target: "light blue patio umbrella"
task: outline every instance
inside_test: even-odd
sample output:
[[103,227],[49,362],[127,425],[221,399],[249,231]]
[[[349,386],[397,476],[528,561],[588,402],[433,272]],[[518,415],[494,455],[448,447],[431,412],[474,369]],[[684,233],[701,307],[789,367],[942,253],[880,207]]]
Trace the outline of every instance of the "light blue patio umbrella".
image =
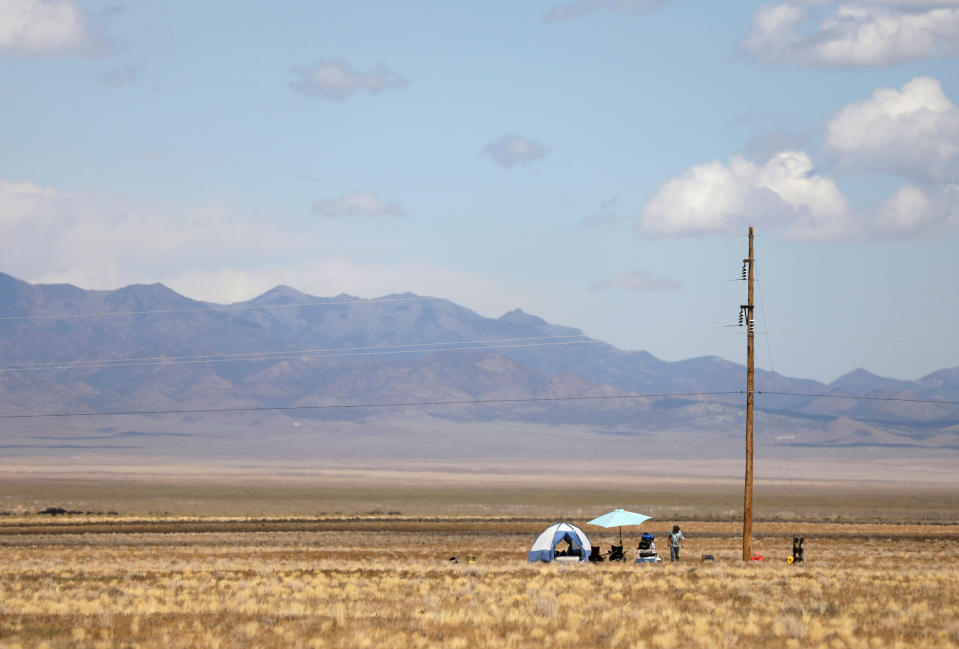
[[638,525],[652,518],[650,516],[621,509],[614,509],[614,510],[598,517],[588,522],[587,524],[602,526],[606,528],[619,527],[620,535],[620,545],[622,545],[622,525]]

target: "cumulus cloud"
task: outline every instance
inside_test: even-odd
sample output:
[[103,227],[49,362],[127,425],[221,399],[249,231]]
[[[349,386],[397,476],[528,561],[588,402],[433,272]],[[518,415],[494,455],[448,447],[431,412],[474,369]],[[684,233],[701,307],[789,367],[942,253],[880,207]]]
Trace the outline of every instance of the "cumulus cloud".
[[358,70],[348,63],[340,60],[322,59],[309,66],[302,66],[293,68],[299,78],[290,84],[290,87],[308,97],[318,97],[331,100],[342,101],[348,98],[355,92],[363,90],[373,94],[405,86],[409,81],[382,64],[371,70],[365,71]]
[[324,218],[391,216],[406,216],[406,211],[396,203],[384,201],[375,194],[366,192],[352,192],[336,198],[317,201],[312,204],[311,211]]
[[515,134],[507,134],[488,144],[481,153],[488,156],[497,164],[504,168],[509,168],[518,164],[526,164],[546,157],[550,151],[548,147],[534,140]]
[[619,273],[608,279],[591,284],[590,288],[594,290],[623,290],[644,291],[669,290],[681,288],[680,284],[674,280],[656,276],[644,270],[628,271]]
[[557,22],[580,19],[595,12],[638,13],[653,10],[665,4],[667,0],[574,0],[569,2],[560,3],[552,6],[543,17],[543,22]]
[[92,28],[88,18],[74,0],[0,0],[0,53],[36,57],[59,56],[91,52],[96,47],[99,37]]
[[692,167],[685,173],[664,183],[646,204],[635,225],[637,234],[646,237],[690,236],[711,234],[738,233],[748,224],[762,224],[782,229],[792,239],[845,240],[907,236],[931,236],[959,228],[959,109],[946,97],[938,80],[920,76],[898,88],[878,88],[869,99],[842,107],[826,124],[824,150],[837,158],[847,172],[892,174],[900,180],[893,194],[861,208],[852,208],[834,180],[815,170],[808,154],[800,150],[784,150],[762,161],[735,154],[727,163],[717,161]]
[[904,185],[880,206],[876,216],[878,228],[886,232],[906,235],[928,233],[939,233],[954,227],[957,221],[956,199],[959,199],[959,193],[956,188],[946,189],[933,196],[919,188],[911,185]]
[[959,182],[959,110],[945,95],[939,82],[929,77],[918,77],[898,88],[878,88],[868,100],[846,106],[835,115],[826,126],[825,147],[847,164],[859,168],[900,174],[911,179]]
[[832,230],[821,231],[800,226],[793,229],[791,236],[798,239],[852,240],[882,238],[927,237],[945,235],[959,228],[959,185],[927,186],[922,187],[905,183],[894,194],[867,211],[860,211],[848,214],[843,222],[835,224]]
[[[788,2],[761,7],[753,17],[749,34],[743,42],[743,47],[763,63],[838,67],[861,66],[888,66],[904,62],[959,54],[959,9],[954,2],[873,2],[850,4]],[[802,6],[804,4],[827,4],[827,12]]]
[[805,152],[787,151],[776,155],[760,166],[741,156],[734,156],[725,164],[719,161],[692,167],[681,177],[672,179],[663,184],[647,203],[637,222],[637,233],[646,236],[678,236],[741,231],[744,224],[761,222],[780,223],[791,222],[826,223],[842,216],[847,210],[846,202],[833,180],[814,173],[811,161]]
[[808,154],[791,151],[778,154],[761,166],[734,155],[726,165],[718,161],[693,167],[682,176],[665,182],[648,202],[636,222],[636,234],[645,237],[673,237],[718,234],[740,234],[748,224],[756,224],[783,231],[787,238],[798,240],[843,241],[910,236],[930,236],[959,228],[959,184],[921,186],[905,183],[891,196],[864,211],[852,209],[834,181],[814,172]]

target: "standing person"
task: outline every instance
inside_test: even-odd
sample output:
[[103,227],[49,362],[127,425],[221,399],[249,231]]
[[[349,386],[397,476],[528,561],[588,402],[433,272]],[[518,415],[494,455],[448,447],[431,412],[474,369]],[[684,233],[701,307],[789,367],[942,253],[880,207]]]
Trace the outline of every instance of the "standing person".
[[673,529],[669,536],[670,557],[671,561],[679,561],[679,554],[681,543],[684,539],[684,537],[678,525],[674,525]]

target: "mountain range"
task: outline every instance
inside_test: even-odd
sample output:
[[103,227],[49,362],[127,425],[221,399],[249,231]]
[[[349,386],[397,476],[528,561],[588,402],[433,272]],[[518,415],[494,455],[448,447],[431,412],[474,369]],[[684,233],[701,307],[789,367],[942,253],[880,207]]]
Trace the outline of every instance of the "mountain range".
[[[249,301],[223,305],[192,300],[160,284],[134,285],[111,291],[86,290],[67,284],[30,284],[0,272],[0,415],[6,416],[2,444],[7,453],[36,454],[100,449],[173,454],[317,454],[346,458],[365,453],[454,456],[463,451],[519,457],[569,453],[615,455],[624,444],[644,447],[650,455],[714,454],[738,442],[743,430],[745,366],[712,355],[669,363],[645,351],[625,351],[517,309],[490,319],[449,301],[407,293],[366,300],[344,294],[323,299],[281,285]],[[864,449],[894,452],[946,452],[959,450],[959,409],[922,401],[959,401],[959,368],[951,368],[911,381],[880,377],[859,368],[828,384],[756,370],[757,441],[772,446],[814,449]],[[138,413],[66,417],[71,413]]]

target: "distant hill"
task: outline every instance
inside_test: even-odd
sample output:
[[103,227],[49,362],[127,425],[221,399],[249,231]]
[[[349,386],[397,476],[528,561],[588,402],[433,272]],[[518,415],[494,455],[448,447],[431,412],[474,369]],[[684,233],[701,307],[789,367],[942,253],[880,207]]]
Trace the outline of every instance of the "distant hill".
[[[517,309],[490,319],[449,301],[406,293],[368,300],[345,295],[321,299],[281,285],[250,301],[221,306],[189,299],[160,284],[130,286],[112,291],[89,291],[68,285],[33,285],[0,273],[0,414],[242,409],[481,401],[486,403],[426,406],[360,407],[232,413],[80,418],[6,419],[5,446],[12,453],[51,449],[144,448],[174,455],[201,448],[186,441],[193,436],[204,437],[203,449],[227,448],[239,454],[263,452],[262,448],[324,448],[341,456],[375,447],[415,455],[464,444],[481,452],[537,454],[544,447],[557,450],[552,433],[572,434],[579,453],[602,447],[615,455],[616,440],[650,439],[679,453],[707,453],[742,434],[745,367],[712,355],[668,363],[645,351],[625,351]],[[959,368],[941,370],[914,382],[888,379],[857,369],[828,385],[757,370],[757,435],[761,443],[822,448],[959,449],[959,417],[956,409],[926,403],[762,394],[768,392],[865,396],[959,401]],[[596,398],[620,395],[663,395],[638,398]],[[139,430],[124,429],[132,421]]]

